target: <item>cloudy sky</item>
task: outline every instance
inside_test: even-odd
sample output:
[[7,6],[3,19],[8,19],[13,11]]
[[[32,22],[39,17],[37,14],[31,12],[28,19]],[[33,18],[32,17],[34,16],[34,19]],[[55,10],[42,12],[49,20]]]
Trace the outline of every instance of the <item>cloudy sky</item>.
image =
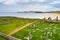
[[23,11],[31,11],[29,10],[36,11],[60,11],[60,0],[0,0],[0,12],[10,12]]

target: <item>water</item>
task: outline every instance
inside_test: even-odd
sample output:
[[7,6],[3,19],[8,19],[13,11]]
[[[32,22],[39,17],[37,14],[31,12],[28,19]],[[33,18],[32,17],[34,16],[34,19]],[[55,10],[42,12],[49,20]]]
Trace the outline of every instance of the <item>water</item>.
[[0,13],[0,16],[13,16],[18,17],[29,18],[36,18],[41,19],[45,17],[47,18],[50,17],[53,19],[55,19],[58,15],[59,20],[60,18],[60,14],[52,13],[17,13],[11,12],[8,12],[4,13]]

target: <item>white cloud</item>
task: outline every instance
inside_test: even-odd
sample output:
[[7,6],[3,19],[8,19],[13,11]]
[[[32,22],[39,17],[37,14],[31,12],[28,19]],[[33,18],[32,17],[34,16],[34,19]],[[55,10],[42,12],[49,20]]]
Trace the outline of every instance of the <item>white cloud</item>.
[[3,4],[10,5],[10,4],[14,4],[18,1],[14,0],[5,0]]
[[33,0],[31,1],[40,2],[46,2],[46,0]]
[[[48,1],[46,0],[0,0],[0,2],[1,2],[9,7],[6,8],[10,11],[26,11],[27,9],[27,11],[31,10],[42,11],[51,11],[60,10],[59,8],[56,8],[52,6],[54,5],[49,5],[51,4],[55,4],[60,3],[60,1],[54,0],[56,1],[51,2],[50,4],[48,4],[48,3],[44,5],[45,4],[40,4],[41,1],[42,3]],[[30,4],[21,5],[16,3],[27,3],[32,1],[33,2],[37,2],[37,4],[32,4],[34,3]],[[39,5],[38,3],[39,1]],[[12,4],[13,4],[13,5],[12,6]],[[17,5],[14,5],[15,4]]]
[[60,2],[60,0],[57,0],[50,3],[51,4],[59,4]]
[[29,0],[19,0],[19,2],[29,2]]
[[17,4],[15,3],[21,2],[22,3],[30,1],[28,0],[0,0],[0,2],[1,2],[6,5]]
[[1,0],[3,1],[0,0],[0,2],[4,2],[2,3],[8,5],[19,3],[18,2],[22,3],[33,2],[46,2],[48,0]]
[[50,5],[41,5],[37,4],[39,5],[29,5],[19,8],[20,12],[22,10],[23,11],[27,10],[27,11],[31,10],[36,11],[53,11],[60,10],[60,9],[58,9]]

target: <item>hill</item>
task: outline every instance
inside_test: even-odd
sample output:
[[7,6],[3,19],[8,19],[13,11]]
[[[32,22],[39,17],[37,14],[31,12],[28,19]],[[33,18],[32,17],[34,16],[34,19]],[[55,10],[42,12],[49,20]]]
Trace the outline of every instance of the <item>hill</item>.
[[51,11],[47,12],[39,11],[25,11],[21,12],[16,12],[19,13],[60,13],[60,11]]

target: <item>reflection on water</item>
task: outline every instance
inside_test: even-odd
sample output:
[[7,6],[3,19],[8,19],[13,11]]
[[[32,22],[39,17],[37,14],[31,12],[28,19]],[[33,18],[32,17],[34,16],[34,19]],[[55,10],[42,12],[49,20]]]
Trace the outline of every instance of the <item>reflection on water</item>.
[[60,18],[60,14],[52,13],[14,13],[10,12],[12,13],[0,13],[0,16],[13,16],[26,18],[42,18],[47,17],[45,18],[51,17],[53,19],[58,16],[59,20]]

